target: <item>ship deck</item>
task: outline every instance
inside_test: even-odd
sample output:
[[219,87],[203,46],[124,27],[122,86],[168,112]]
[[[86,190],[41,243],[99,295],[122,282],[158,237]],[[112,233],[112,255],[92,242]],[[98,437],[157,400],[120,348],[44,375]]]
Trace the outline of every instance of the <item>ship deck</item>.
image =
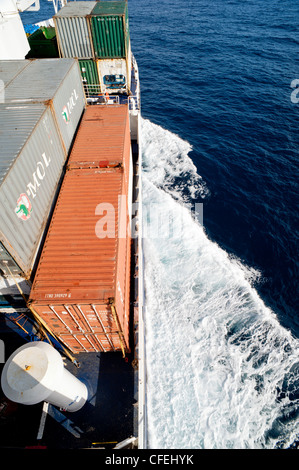
[[[36,405],[25,405],[14,403],[7,399],[0,388],[0,428],[1,436],[0,449],[18,449],[42,447],[49,449],[88,449],[93,448],[112,449],[118,444],[132,437],[136,437],[135,442],[126,444],[126,448],[133,448],[137,446],[138,428],[138,374],[135,344],[137,340],[136,331],[138,327],[138,244],[136,239],[132,241],[131,264],[131,278],[130,301],[131,316],[130,329],[130,344],[131,352],[124,357],[121,352],[97,352],[79,353],[74,356],[79,367],[67,357],[64,358],[65,367],[74,375],[86,385],[89,393],[87,402],[80,410],[74,413],[63,411],[52,405],[43,402]],[[0,339],[5,346],[5,361],[17,348],[30,341],[36,339],[33,335],[27,335],[3,314],[0,315]],[[137,143],[132,141],[134,171],[133,194],[133,202],[137,200],[139,192],[138,169],[138,148]],[[0,363],[0,375],[5,364]]]
[[[1,403],[4,407],[0,413],[1,441],[0,448],[23,448],[43,446],[49,449],[74,449],[98,447],[107,448],[113,448],[118,443],[134,435],[134,405],[135,401],[134,380],[134,372],[131,353],[124,359],[121,353],[82,353],[75,357],[81,363],[79,368],[66,359],[65,364],[67,369],[86,384],[89,392],[88,400],[81,410],[75,413],[65,412],[53,406],[42,403],[30,406],[13,403],[1,395]],[[13,332],[9,333],[5,332],[6,344],[20,346],[24,343],[17,338]]]

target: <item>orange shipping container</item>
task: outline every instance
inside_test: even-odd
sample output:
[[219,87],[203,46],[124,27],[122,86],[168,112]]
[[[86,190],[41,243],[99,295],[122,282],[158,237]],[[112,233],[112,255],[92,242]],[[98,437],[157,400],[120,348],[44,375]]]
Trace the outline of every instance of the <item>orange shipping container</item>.
[[123,168],[99,169],[74,169],[66,173],[54,212],[37,270],[30,296],[29,303],[62,342],[74,352],[129,350],[129,318],[130,248],[129,221],[127,209],[126,186]]
[[130,162],[130,127],[128,105],[91,105],[86,108],[69,158],[68,165],[68,169],[79,168],[112,167],[123,166],[126,177],[128,179]]

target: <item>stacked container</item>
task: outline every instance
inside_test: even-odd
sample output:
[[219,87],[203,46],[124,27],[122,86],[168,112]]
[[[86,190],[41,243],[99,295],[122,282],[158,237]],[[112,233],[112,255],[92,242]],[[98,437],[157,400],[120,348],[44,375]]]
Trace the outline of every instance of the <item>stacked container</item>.
[[84,60],[79,60],[79,64],[84,88],[86,88],[86,94],[88,97],[91,93],[91,95],[95,95],[99,93],[101,91],[99,87],[99,80],[97,66],[96,61],[91,60],[87,59],[86,60],[82,59]]
[[35,31],[28,37],[28,41],[30,46],[30,50],[26,57],[27,58],[55,58],[59,57],[55,28],[49,27],[41,27]]
[[131,189],[131,151],[128,107],[124,105],[116,106],[87,106],[68,161],[68,169],[61,188],[37,270],[30,296],[30,305],[49,326],[55,334],[73,353],[84,352],[129,350],[130,240],[130,228],[128,212],[128,193]]
[[[95,84],[88,80],[97,78],[100,86],[100,91],[111,93],[118,91],[129,92],[131,79],[131,56],[128,20],[128,7],[126,1],[114,1],[84,2],[70,2],[54,16],[55,25],[57,32],[59,48],[61,57],[74,57],[79,59],[80,67],[86,69],[85,79],[88,85]],[[90,78],[89,70],[94,70],[94,64],[96,65],[98,77],[93,72]]]
[[4,90],[5,94],[5,103],[24,103],[29,104],[38,102],[45,103],[49,106],[55,120],[65,148],[66,153],[69,151],[71,144],[85,105],[85,99],[80,72],[77,61],[73,59],[36,59],[38,60],[24,61],[30,64],[22,70],[17,76],[7,84]]
[[57,33],[58,45],[61,57],[66,58],[91,59],[94,55],[93,45],[91,35],[89,18],[93,9],[96,5],[96,1],[79,1],[75,2],[69,2],[53,17],[56,31]]
[[126,58],[129,48],[129,35],[128,14],[127,1],[100,1],[102,2],[97,2],[91,13],[91,19],[92,41],[93,42],[95,58],[99,59],[116,58]]
[[0,61],[0,73],[1,87],[5,87],[12,80],[26,67],[30,64],[30,61],[26,60],[3,60],[5,61]]
[[128,13],[128,6],[126,1],[102,1],[97,2],[91,13],[91,25],[92,39],[95,57],[97,60],[98,73],[101,86],[101,89],[112,93],[116,91],[123,91],[129,94],[131,83],[131,54],[129,28]]
[[48,218],[65,162],[85,104],[84,96],[78,64],[72,59],[51,59],[47,60],[0,62],[0,72],[4,82],[3,101],[0,105],[0,202],[1,206],[0,243],[1,270],[9,274],[7,267],[11,267],[14,274],[22,274],[27,280],[31,277],[37,253]]

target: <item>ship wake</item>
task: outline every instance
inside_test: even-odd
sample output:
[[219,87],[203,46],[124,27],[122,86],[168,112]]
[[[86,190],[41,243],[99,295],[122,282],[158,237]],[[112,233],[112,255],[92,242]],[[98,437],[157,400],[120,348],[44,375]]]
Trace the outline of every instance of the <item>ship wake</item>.
[[143,177],[144,241],[146,306],[146,357],[149,448],[185,448],[227,449],[291,447],[298,438],[299,405],[298,380],[299,364],[298,360],[299,342],[279,324],[274,312],[267,308],[252,285],[259,280],[260,273],[242,264],[209,239],[188,205],[193,198],[205,198],[210,192],[187,154],[192,150],[189,143],[161,127],[142,119]]

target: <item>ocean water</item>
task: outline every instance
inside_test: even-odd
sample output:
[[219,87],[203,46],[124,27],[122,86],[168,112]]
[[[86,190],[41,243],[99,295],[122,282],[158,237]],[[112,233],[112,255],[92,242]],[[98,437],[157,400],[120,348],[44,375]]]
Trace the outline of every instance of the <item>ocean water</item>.
[[[146,313],[148,448],[235,449],[284,448],[297,447],[299,440],[299,354],[298,277],[298,133],[299,93],[295,92],[299,85],[298,30],[299,4],[291,0],[150,0],[128,0],[132,49],[139,66],[142,95],[142,118],[144,237]],[[39,20],[48,18],[52,5],[42,0]],[[203,225],[195,215],[195,205],[200,208]],[[26,23],[32,22],[32,12],[22,15]]]
[[[150,448],[252,449],[296,447],[299,436],[299,355],[298,278],[298,155],[299,141],[297,125],[299,107],[291,83],[299,77],[298,30],[299,4],[292,1],[266,0],[262,2],[233,0],[166,0],[146,2],[129,0],[132,46],[139,65],[142,90],[144,190],[146,317],[149,443]],[[203,204],[203,228],[194,217],[195,203]]]

